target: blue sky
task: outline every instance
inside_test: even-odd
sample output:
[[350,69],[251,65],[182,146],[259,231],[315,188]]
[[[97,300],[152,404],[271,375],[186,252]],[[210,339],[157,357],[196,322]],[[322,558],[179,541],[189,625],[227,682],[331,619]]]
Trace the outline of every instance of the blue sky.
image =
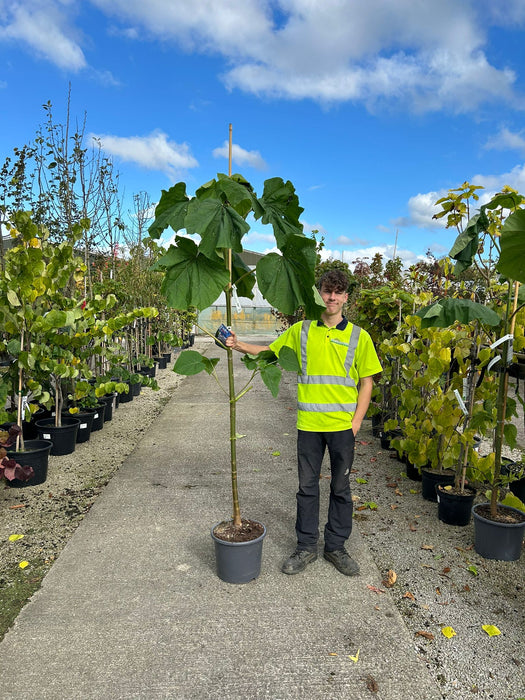
[[[234,172],[241,172],[259,193],[266,178],[277,176],[293,181],[303,207],[305,230],[317,229],[325,236],[325,254],[349,261],[379,252],[391,258],[397,234],[397,252],[407,264],[416,261],[430,248],[438,257],[449,251],[456,235],[432,219],[434,201],[466,180],[486,187],[485,197],[507,184],[525,194],[525,51],[525,0],[454,0],[177,0],[0,0],[0,162],[33,137],[45,118],[42,105],[51,100],[55,121],[65,122],[68,87],[71,83],[71,116],[80,122],[87,115],[87,134],[99,137],[106,155],[112,158],[129,201],[139,190],[148,192],[153,202],[173,183],[184,179],[190,192],[227,168],[228,124],[233,123]],[[263,252],[272,246],[265,227],[257,225],[244,241],[245,247]]]

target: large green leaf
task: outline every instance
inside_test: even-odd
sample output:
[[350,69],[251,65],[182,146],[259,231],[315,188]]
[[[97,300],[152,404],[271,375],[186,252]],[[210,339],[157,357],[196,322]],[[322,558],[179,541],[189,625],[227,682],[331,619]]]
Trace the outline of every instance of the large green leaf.
[[307,318],[318,319],[325,307],[315,289],[314,280],[314,271],[316,253],[314,240],[305,237],[301,234],[290,237],[283,248],[283,255],[272,253],[268,254],[258,262],[256,267],[258,284],[262,294],[273,306],[283,313],[292,315],[300,306],[304,307]]
[[217,199],[211,198],[202,200],[195,198],[190,202],[185,222],[185,226],[188,234],[198,233],[201,237],[200,252],[213,260],[216,256],[218,250],[231,248],[234,252],[242,252],[241,238],[251,229],[245,220],[230,206]]
[[278,359],[280,366],[286,371],[296,372],[300,372],[301,368],[296,353],[289,347],[284,345],[279,352]]
[[509,215],[502,226],[500,242],[501,246],[501,253],[497,268],[503,275],[509,279],[525,283],[525,210],[519,210]]
[[177,373],[189,376],[198,374],[202,371],[206,371],[209,375],[212,373],[216,365],[219,361],[219,358],[208,358],[195,351],[188,350],[181,353],[174,364],[173,371]]
[[282,375],[281,369],[277,366],[273,364],[267,364],[262,367],[260,371],[261,377],[264,383],[271,393],[274,398],[277,397],[279,390],[279,386]]
[[243,261],[240,255],[235,252],[232,257],[233,277],[234,284],[236,285],[238,295],[247,298],[253,299],[254,295],[252,290],[255,284],[256,279],[254,271],[247,265]]
[[170,247],[165,255],[155,264],[154,269],[162,269],[166,271],[162,284],[162,292],[166,295],[169,306],[179,310],[186,310],[192,307],[202,310],[209,307],[219,296],[229,282],[229,275],[222,261],[216,255],[214,260],[202,255],[194,241],[188,238],[176,236],[176,245]]
[[185,183],[181,182],[173,186],[168,191],[162,190],[161,198],[155,210],[155,219],[149,228],[149,234],[153,239],[158,239],[164,230],[169,226],[176,232],[184,228],[184,220],[186,213],[189,200],[186,194],[186,187]]
[[258,201],[260,209],[253,209],[256,220],[262,217],[262,223],[272,225],[278,248],[282,250],[289,236],[302,233],[303,227],[299,220],[300,215],[305,210],[300,206],[294,187],[290,181],[285,182],[280,178],[272,178],[265,181],[263,195]]
[[466,324],[472,321],[477,320],[490,326],[496,326],[500,324],[501,319],[497,313],[488,307],[467,299],[461,299],[446,297],[417,311],[416,315],[422,319],[421,328],[438,327],[448,327],[456,323]]
[[472,217],[469,221],[463,232],[459,234],[449,254],[451,258],[457,261],[455,268],[455,273],[459,274],[470,267],[473,262],[479,246],[479,236],[487,229],[489,222],[483,208],[481,212]]

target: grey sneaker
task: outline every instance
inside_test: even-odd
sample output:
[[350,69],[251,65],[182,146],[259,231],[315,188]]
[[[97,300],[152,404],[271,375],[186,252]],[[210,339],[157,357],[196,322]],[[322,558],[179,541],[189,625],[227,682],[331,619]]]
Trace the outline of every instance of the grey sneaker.
[[307,565],[317,559],[317,552],[305,550],[296,550],[282,565],[282,573],[293,575],[301,572],[305,569]]
[[356,561],[352,559],[344,549],[338,550],[329,552],[325,550],[324,553],[324,558],[333,564],[338,571],[347,576],[351,576],[358,575],[360,570]]

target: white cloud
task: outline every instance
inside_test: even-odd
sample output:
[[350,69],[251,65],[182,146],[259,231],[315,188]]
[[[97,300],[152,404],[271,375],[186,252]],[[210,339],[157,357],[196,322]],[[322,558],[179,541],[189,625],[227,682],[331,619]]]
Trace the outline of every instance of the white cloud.
[[524,154],[525,154],[525,131],[515,132],[510,131],[507,127],[502,127],[499,133],[489,139],[485,145],[486,150],[515,150]]
[[[497,3],[444,0],[438,3],[429,2],[368,0],[366,4],[324,0],[230,0],[223,4],[208,0],[179,1],[151,0],[91,0],[104,12],[123,25],[121,30],[141,39],[178,43],[184,50],[222,55],[229,63],[223,77],[227,87],[252,93],[296,99],[308,98],[328,103],[352,100],[363,102],[371,109],[383,101],[396,102],[422,112],[446,108],[456,112],[474,111],[485,101],[514,101],[515,74],[504,65],[492,65],[484,52],[490,22],[502,24],[502,14],[488,10]],[[522,0],[510,0],[511,12],[517,21],[525,17]]]
[[436,192],[432,191],[427,193],[420,193],[410,198],[408,202],[409,216],[397,218],[392,221],[393,226],[405,228],[410,227],[416,227],[426,229],[437,229],[445,227],[445,223],[442,219],[434,220],[433,215],[441,211],[441,207],[434,205],[436,201],[448,193],[445,191]]
[[26,45],[37,54],[60,68],[76,72],[86,67],[86,60],[83,52],[79,44],[78,32],[73,28],[68,15],[68,2],[57,3],[50,0],[25,0],[24,4],[10,2],[1,4],[3,17],[0,21],[0,40],[15,42],[19,45]]
[[[248,166],[260,170],[266,170],[268,166],[258,150],[248,151],[236,144],[232,144],[232,162],[240,166]],[[214,149],[212,154],[216,158],[229,158],[229,144],[226,140],[222,146]]]
[[407,249],[397,248],[392,244],[364,247],[353,250],[338,250],[322,249],[321,254],[322,260],[335,259],[342,260],[348,264],[351,270],[358,260],[363,260],[369,264],[377,253],[383,255],[383,264],[390,260],[395,256],[401,258],[404,266],[408,267],[420,261],[428,259],[425,255],[417,254]]
[[510,171],[505,173],[493,175],[486,175],[478,174],[473,176],[471,180],[472,184],[483,186],[486,190],[480,198],[479,204],[485,203],[492,195],[501,190],[503,186],[507,185],[515,189],[519,192],[525,192],[525,165],[517,165]]
[[157,130],[146,136],[123,137],[111,135],[91,134],[88,138],[97,140],[105,152],[127,162],[131,162],[150,170],[156,170],[167,173],[171,178],[176,178],[180,172],[198,166],[198,162],[190,152],[190,148],[186,143],[180,144],[170,141],[165,133]]

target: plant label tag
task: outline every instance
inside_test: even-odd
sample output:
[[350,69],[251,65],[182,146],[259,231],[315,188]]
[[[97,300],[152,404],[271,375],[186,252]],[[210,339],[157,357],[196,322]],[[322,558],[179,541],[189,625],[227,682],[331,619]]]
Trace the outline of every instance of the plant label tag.
[[81,423],[79,427],[79,429],[86,429],[88,426],[88,424],[86,423]]
[[49,440],[51,439],[51,435],[49,434],[43,434],[43,439],[45,440]]

